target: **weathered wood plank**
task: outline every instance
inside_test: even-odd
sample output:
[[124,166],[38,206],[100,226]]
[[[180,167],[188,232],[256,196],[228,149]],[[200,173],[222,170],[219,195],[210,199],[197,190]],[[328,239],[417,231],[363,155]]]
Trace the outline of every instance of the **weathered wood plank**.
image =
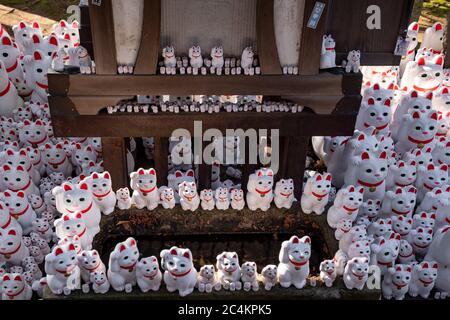
[[275,37],[274,24],[274,0],[258,0],[257,5],[256,27],[257,33],[258,53],[262,74],[281,74],[281,67],[279,61]]
[[146,0],[144,3],[144,17],[141,42],[139,51],[134,70],[134,74],[138,75],[147,74],[155,74],[157,69],[158,59],[160,50],[160,38],[161,16],[161,0]]
[[309,28],[307,25],[316,2],[315,0],[305,0],[304,18],[299,59],[299,75],[314,75],[319,73],[321,51],[323,36],[326,31],[326,22],[328,17],[329,7],[329,0],[322,0],[320,1],[326,5],[316,29]]
[[169,146],[169,142],[168,138],[154,137],[155,146],[154,153],[155,169],[157,173],[157,177],[158,185],[167,185],[168,161]]
[[194,121],[202,121],[203,129],[217,128],[225,133],[225,129],[238,128],[246,130],[251,128],[274,129],[280,129],[280,136],[313,136],[352,135],[357,114],[342,114],[320,115],[306,112],[298,113],[258,113],[254,112],[242,113],[227,113],[223,112],[218,114],[188,113],[182,114],[170,114],[166,113],[153,114],[145,116],[129,114],[117,115],[77,116],[52,116],[55,136],[71,136],[90,137],[94,136],[127,137],[156,136],[169,137],[174,129],[185,128],[194,134]]
[[104,162],[104,166],[105,170],[110,172],[113,184],[113,189],[116,190],[123,187],[128,186],[127,164],[126,151],[126,144],[124,138],[120,138],[102,137],[102,149]]
[[[230,94],[245,95],[262,95],[285,96],[289,95],[326,96],[343,94],[343,87],[346,87],[345,94],[359,94],[361,74],[346,74],[336,68],[335,74],[324,72],[317,75],[303,76],[286,76],[282,75],[254,76],[216,76],[212,75],[200,76],[179,75],[175,76],[144,76],[134,75],[130,76],[104,75],[67,75],[49,74],[49,81],[51,81],[50,94],[55,95],[87,96],[142,95],[190,95],[194,94],[203,95],[226,95]],[[346,82],[354,84],[350,86],[345,86]],[[63,80],[59,81],[61,76]]]
[[97,74],[117,74],[117,65],[115,44],[114,29],[112,6],[111,0],[101,0],[101,6],[96,5],[89,1],[89,11],[92,34],[92,42],[93,42],[96,67]]

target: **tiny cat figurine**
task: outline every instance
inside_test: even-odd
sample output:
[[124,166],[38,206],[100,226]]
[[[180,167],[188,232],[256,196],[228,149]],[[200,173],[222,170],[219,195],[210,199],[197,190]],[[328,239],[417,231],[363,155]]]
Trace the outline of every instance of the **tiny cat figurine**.
[[217,291],[221,290],[221,283],[218,281],[217,276],[214,265],[205,265],[201,267],[199,273],[198,271],[197,286],[197,287],[200,293],[201,292],[211,293],[213,289]]
[[165,209],[172,209],[174,208],[176,203],[175,198],[174,190],[171,188],[164,186],[163,186],[159,188],[160,199],[160,203],[163,207]]
[[108,279],[113,289],[120,292],[125,290],[126,293],[131,293],[133,285],[136,285],[136,266],[139,256],[139,249],[138,251],[136,240],[130,237],[123,242],[117,244],[111,253],[109,259]]
[[50,224],[46,218],[36,218],[32,223],[33,227],[33,231],[39,234],[41,238],[42,238],[49,243],[52,240],[53,236],[53,231],[50,225]]
[[212,67],[217,68],[223,68],[224,64],[224,56],[223,47],[221,46],[216,46],[211,49],[211,55],[212,61],[211,63]]
[[365,257],[370,259],[371,253],[371,241],[373,240],[365,239],[363,240],[357,240],[353,242],[351,242],[353,243],[349,246],[347,254],[349,260],[355,257]]
[[329,193],[331,189],[331,181],[332,179],[331,174],[326,173],[324,174],[317,174],[307,180],[305,188],[301,199],[301,203],[302,211],[307,214],[313,212],[319,215],[323,213],[328,202],[329,197]]
[[276,286],[277,282],[277,277],[278,269],[276,265],[266,265],[262,270],[261,274],[262,278],[262,282],[266,291],[270,291],[272,288]]
[[311,255],[311,239],[307,236],[302,237],[301,239],[296,236],[292,236],[289,240],[282,243],[279,255],[278,275],[279,283],[283,288],[287,288],[293,285],[298,289],[302,289],[306,284],[306,280],[309,275],[309,259]]
[[32,164],[30,159],[28,155],[28,151],[24,148],[17,151],[12,150],[14,149],[8,148],[5,152],[3,158],[4,163],[6,163],[12,166],[21,166],[25,168],[29,173],[32,179],[34,184],[37,185],[40,183],[40,175],[39,171],[35,169],[35,168]]
[[438,275],[438,264],[433,261],[424,261],[420,263],[415,265],[414,265],[411,279],[408,292],[411,297],[416,297],[420,295],[423,299],[427,299],[430,295],[431,292],[434,287],[436,279]]
[[202,209],[205,210],[210,211],[214,209],[215,208],[214,191],[211,189],[204,189],[206,190],[202,190],[200,194],[201,204]]
[[215,192],[215,200],[216,208],[219,210],[228,210],[230,206],[230,199],[229,192],[227,188],[219,187]]
[[77,253],[74,244],[70,243],[55,246],[50,254],[45,257],[45,268],[47,284],[52,293],[58,295],[64,294],[69,295],[73,290],[78,288],[80,280],[80,271],[78,267]]
[[159,264],[157,259],[154,255],[150,257],[140,259],[137,265],[136,271],[137,283],[141,291],[145,293],[150,291],[150,290],[154,291],[158,291],[160,287],[162,279],[162,274],[159,268]]
[[298,201],[295,199],[294,190],[294,184],[293,179],[281,179],[276,183],[274,193],[274,202],[277,208],[281,209],[282,208],[290,209],[292,206],[294,201]]
[[47,134],[46,128],[46,124],[40,119],[33,121],[27,119],[19,124],[19,138],[21,143],[25,146],[29,146],[34,148],[38,148],[48,142],[49,138]]
[[81,277],[85,284],[82,287],[83,292],[86,293],[89,291],[89,285],[91,282],[91,274],[96,271],[101,271],[106,272],[106,268],[101,259],[97,250],[87,251],[88,250],[83,250],[80,255],[77,256],[78,261],[78,265],[80,269],[81,273]]
[[1,275],[2,279],[1,283],[2,287],[2,299],[0,300],[8,301],[31,300],[32,296],[32,290],[29,284],[25,280],[24,275],[17,273],[5,273],[7,274]]
[[95,172],[86,180],[90,185],[92,192],[94,201],[96,202],[101,212],[105,215],[111,214],[114,210],[116,205],[117,199],[115,194],[112,189],[112,183],[110,175],[108,171],[104,171],[103,173],[97,173]]
[[197,191],[197,187],[195,182],[190,182],[184,181],[179,185],[179,189],[178,193],[180,197],[180,202],[181,206],[184,211],[196,211],[200,204],[200,198]]
[[257,267],[255,262],[246,262],[242,264],[241,269],[241,280],[243,284],[243,287],[244,291],[251,291],[249,290],[258,291],[259,289],[259,285],[257,279]]
[[273,172],[271,169],[267,169],[263,168],[256,171],[256,173],[250,175],[247,186],[247,190],[246,201],[248,206],[250,210],[254,211],[258,209],[263,211],[267,211],[270,207],[271,203],[273,199],[273,194],[272,190],[273,186]]
[[104,294],[108,292],[110,288],[110,284],[108,280],[106,272],[102,270],[96,270],[90,274],[90,281],[92,284],[92,288],[95,293],[100,294]]
[[381,285],[383,297],[388,300],[393,298],[396,300],[404,300],[406,293],[408,293],[410,281],[411,281],[412,267],[408,265],[397,264],[390,268],[384,277]]
[[143,209],[145,206],[149,211],[154,210],[158,206],[159,202],[159,192],[157,186],[157,182],[156,171],[152,168],[147,170],[141,168],[134,172],[130,173],[131,183],[131,188],[133,191],[132,200],[132,204],[136,205],[137,209]]
[[347,59],[346,61],[344,60],[342,64],[342,65],[345,69],[346,73],[358,73],[360,68],[360,62],[361,54],[360,50],[353,50],[348,53]]
[[373,237],[374,238],[383,237],[388,233],[392,231],[392,219],[382,219],[380,218],[370,224],[367,229],[369,235]]
[[339,249],[343,251],[344,253],[348,253],[349,249],[349,248],[353,242],[361,240],[365,240],[367,237],[367,227],[363,226],[356,225],[351,228],[350,231],[345,234],[339,241]]
[[389,268],[393,266],[398,256],[399,252],[400,242],[401,238],[399,234],[393,232],[389,232],[383,237],[379,237],[371,246],[372,255],[370,261],[372,265],[378,265],[383,275],[387,272]]
[[252,68],[253,64],[254,56],[255,55],[254,51],[252,47],[246,47],[243,51],[241,57],[241,68],[245,70],[251,68]]
[[351,290],[353,289],[362,290],[368,278],[369,264],[369,259],[362,257],[356,257],[350,260],[349,260],[345,268],[343,276],[344,283],[347,289]]
[[117,207],[121,210],[127,210],[131,208],[132,203],[130,195],[130,191],[129,191],[128,187],[124,187],[126,188],[121,188],[116,191],[117,205]]
[[319,269],[320,271],[320,279],[325,283],[326,287],[332,287],[333,284],[337,276],[337,272],[335,264],[336,263],[332,260],[325,260],[320,263]]
[[55,145],[47,143],[42,147],[40,148],[42,155],[43,162],[45,163],[46,172],[49,175],[54,172],[62,172],[66,178],[72,175],[72,165],[66,153],[63,148],[63,145],[59,143]]
[[35,103],[39,103],[43,104],[48,102],[47,93],[48,95],[48,83],[47,72],[51,67],[52,57],[46,55],[39,50],[35,50],[31,55],[26,55],[23,60],[24,64],[25,77],[26,83],[32,87],[33,89],[30,100]]
[[184,297],[192,293],[197,283],[197,272],[193,264],[193,259],[191,251],[188,249],[182,249],[174,246],[168,250],[162,250],[160,254],[162,261],[162,266],[165,271],[164,274],[164,282],[169,292],[173,292],[178,290],[180,296]]
[[218,279],[222,286],[224,290],[228,290],[233,291],[242,289],[242,283],[239,281],[241,277],[241,269],[239,264],[239,260],[238,256],[236,252],[223,252],[216,257],[216,266],[218,271],[217,273]]
[[361,206],[358,214],[358,218],[361,217],[367,217],[368,221],[371,222],[375,221],[378,217],[380,215],[382,202],[381,200],[371,200],[371,199],[366,202],[364,202]]
[[202,52],[200,46],[196,45],[198,46],[192,46],[189,50],[189,52],[190,64],[192,68],[196,68],[198,69],[202,67],[203,65],[203,61]]
[[432,26],[428,28],[427,28],[424,34],[423,39],[421,44],[421,48],[429,48],[433,49],[433,52],[437,54],[442,53],[443,49],[444,34],[445,32],[443,24],[439,22],[437,22]]
[[244,193],[245,192],[241,189],[232,189],[230,194],[231,198],[231,207],[235,210],[243,210],[245,206]]
[[336,240],[338,240],[342,239],[343,236],[351,230],[353,224],[353,220],[349,219],[341,219],[336,226],[335,235]]
[[412,265],[416,263],[416,259],[411,245],[407,240],[401,239],[400,244],[399,254],[397,258],[397,262],[401,264],[410,264]]
[[350,219],[353,221],[355,220],[358,214],[359,209],[363,202],[364,187],[354,188],[356,187],[351,185],[346,188],[340,189],[337,194],[333,206],[329,210],[327,214],[327,220],[330,227],[335,228],[341,219]]
[[323,38],[322,49],[321,54],[320,65],[320,69],[327,69],[336,67],[336,54],[335,49],[336,43],[331,35],[324,35]]
[[177,62],[176,61],[175,50],[173,46],[167,46],[165,47],[164,47],[162,52],[162,56],[164,59],[164,66],[167,68],[172,68],[176,67]]

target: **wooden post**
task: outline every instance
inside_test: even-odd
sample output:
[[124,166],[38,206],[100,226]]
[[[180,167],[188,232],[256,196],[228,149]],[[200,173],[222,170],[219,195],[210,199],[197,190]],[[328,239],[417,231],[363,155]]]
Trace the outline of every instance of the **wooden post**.
[[92,34],[93,47],[95,56],[96,72],[98,74],[117,74],[117,66],[115,42],[113,17],[112,6],[112,0],[102,0],[100,6],[96,5],[89,1],[89,11]]
[[305,0],[305,6],[303,28],[301,39],[300,53],[299,58],[299,75],[314,75],[319,73],[320,61],[322,46],[323,36],[326,32],[326,28],[329,5],[329,0],[320,0],[326,5],[316,29],[309,28],[307,25],[316,2],[316,0]]
[[262,74],[280,74],[282,73],[277,50],[274,27],[274,0],[258,0],[257,5],[257,35],[258,51]]
[[308,144],[310,137],[305,137],[292,137],[288,138],[287,147],[289,152],[286,163],[287,165],[284,178],[292,178],[294,181],[294,195],[299,202],[302,195],[303,179],[306,159],[307,149]]
[[110,172],[112,179],[113,189],[116,190],[119,188],[125,187],[129,185],[128,180],[127,160],[127,156],[126,143],[124,138],[112,138],[102,137],[102,146],[104,162],[104,166],[105,170]]
[[160,36],[161,14],[161,0],[144,0],[144,18],[141,41],[139,52],[134,70],[134,74],[138,75],[147,74],[156,74],[160,49]]
[[158,185],[162,186],[163,185],[167,185],[168,162],[169,146],[169,139],[162,137],[154,137],[154,141],[155,145],[154,154],[155,169],[157,173],[157,177]]
[[[199,179],[198,184],[199,182],[199,191],[204,190],[202,189],[207,189],[211,188],[211,172],[212,170],[211,165],[206,164],[204,159],[202,159],[202,163],[200,164],[199,165],[199,174],[198,172]],[[206,141],[200,142],[202,141],[197,141],[202,143],[202,153],[205,148],[210,142]]]

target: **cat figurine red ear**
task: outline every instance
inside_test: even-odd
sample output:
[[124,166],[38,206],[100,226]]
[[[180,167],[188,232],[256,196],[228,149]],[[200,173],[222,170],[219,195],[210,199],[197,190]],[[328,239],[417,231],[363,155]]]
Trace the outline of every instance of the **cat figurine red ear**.
[[335,200],[332,207],[328,210],[327,217],[327,221],[330,227],[336,228],[340,220],[345,219],[350,219],[353,221],[355,220],[358,214],[359,209],[363,202],[364,191],[365,192],[363,187],[357,187],[350,185],[345,188],[340,189],[337,193]]
[[409,285],[411,280],[412,270],[413,267],[410,265],[397,264],[392,266],[385,275],[381,284],[383,297],[388,300],[393,298],[396,300],[403,300],[406,294],[409,290]]
[[408,62],[413,61],[415,57],[416,49],[418,44],[419,38],[418,39],[419,31],[419,23],[417,22],[412,22],[409,26],[408,28],[406,40],[408,41],[409,45],[405,56],[403,56],[400,65],[400,77],[402,77],[405,69]]
[[136,272],[137,284],[141,291],[145,293],[151,291],[158,291],[160,287],[162,280],[162,274],[160,270],[158,261],[155,256],[150,256],[152,257],[143,258],[139,261],[136,268]]
[[2,106],[0,113],[0,115],[5,117],[12,118],[14,110],[19,107],[23,106],[23,100],[19,97],[18,92],[16,88],[12,83],[9,78],[8,70],[4,62],[0,60],[0,103]]
[[88,183],[92,192],[94,200],[97,204],[101,212],[105,215],[111,214],[114,210],[116,205],[117,199],[115,194],[112,189],[112,182],[110,174],[107,170],[102,173],[97,173],[95,172],[85,179]]
[[31,300],[33,294],[32,289],[29,284],[25,280],[24,274],[15,273],[11,273],[7,273],[0,275],[0,283],[2,283],[2,300],[7,301]]
[[287,288],[293,285],[297,289],[302,289],[306,284],[306,280],[309,275],[310,270],[309,265],[309,261],[311,254],[311,239],[307,236],[300,238],[293,236],[290,239],[282,243],[279,255],[278,274],[279,283],[283,288]]
[[160,254],[162,267],[165,270],[164,275],[164,282],[169,292],[179,291],[178,292],[181,297],[187,296],[192,293],[197,283],[197,271],[193,263],[193,257],[191,251],[188,249],[179,248],[175,246],[167,250],[162,250]]
[[132,291],[132,287],[136,284],[136,267],[139,257],[139,252],[136,240],[130,237],[123,242],[117,244],[114,250],[110,254],[108,267],[109,267],[107,274],[108,275],[108,279],[112,287],[115,291],[130,293]]
[[250,175],[247,185],[247,190],[246,201],[248,206],[250,210],[254,211],[258,209],[265,211],[269,209],[271,204],[274,197],[272,189],[274,184],[273,173],[274,172],[270,169],[263,168],[258,170],[254,173]]
[[63,244],[59,244],[55,246],[50,254],[45,257],[45,268],[47,284],[52,293],[58,295],[64,294],[68,295],[73,291],[71,290],[79,289],[80,279],[80,271],[78,265],[76,246],[70,242]]
[[223,289],[233,291],[237,290],[238,291],[242,289],[242,283],[240,282],[241,270],[238,256],[236,252],[223,252],[216,257],[216,266],[218,271],[217,273],[218,279],[221,284]]
[[[317,174],[307,180],[303,193],[301,200],[301,206],[304,213],[308,214],[312,212],[319,215],[323,213],[325,209],[325,207],[328,203],[329,195],[331,188],[331,181],[332,179],[331,174],[325,173],[323,174]],[[281,191],[280,196],[294,192],[293,191],[293,183],[291,179],[291,185],[287,186],[287,190]],[[274,192],[277,196],[277,187]]]
[[130,174],[131,182],[131,189],[133,190],[132,199],[132,203],[135,204],[138,209],[142,209],[145,207],[149,210],[154,210],[158,206],[159,202],[159,191],[157,185],[157,179],[156,172],[153,168],[146,170],[141,168],[136,171]]
[[100,257],[100,256],[97,250],[83,250],[78,256],[78,263],[81,273],[81,277],[84,283],[82,287],[83,292],[85,293],[89,292],[89,285],[91,282],[91,274],[96,271],[101,271],[106,272],[106,268]]

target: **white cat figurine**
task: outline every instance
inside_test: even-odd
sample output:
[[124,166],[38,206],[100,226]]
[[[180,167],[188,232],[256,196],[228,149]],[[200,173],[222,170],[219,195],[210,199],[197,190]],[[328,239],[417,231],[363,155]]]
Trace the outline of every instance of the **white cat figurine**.
[[327,174],[317,174],[307,180],[301,200],[302,211],[307,214],[313,212],[320,215],[325,211],[325,207],[328,203],[329,195],[331,188],[331,181],[332,179],[331,174],[325,173]]
[[165,271],[164,274],[164,282],[169,292],[173,292],[178,290],[180,296],[184,297],[192,293],[197,283],[197,272],[193,264],[193,259],[191,251],[188,249],[182,249],[174,246],[168,250],[162,250],[160,254],[162,261],[162,266]]
[[114,290],[120,292],[125,290],[126,293],[131,293],[133,285],[136,285],[136,264],[138,263],[139,255],[139,249],[138,251],[136,240],[130,237],[123,242],[117,244],[111,253],[109,259],[109,268],[107,272],[109,282]]
[[263,211],[267,211],[270,207],[271,203],[273,199],[273,194],[272,190],[273,186],[273,172],[271,169],[267,169],[263,168],[256,171],[256,173],[250,175],[247,186],[247,190],[246,201],[248,206],[250,210],[254,211],[258,209]]
[[218,281],[217,276],[214,265],[205,265],[201,267],[199,273],[198,271],[197,286],[197,287],[200,293],[201,292],[211,293],[213,289],[217,291],[219,291],[222,287],[220,282]]
[[29,256],[29,251],[23,242],[22,237],[22,232],[20,228],[9,227],[8,229],[0,229],[0,263],[4,263],[6,262],[13,265],[19,265],[23,259]]
[[90,185],[92,192],[94,200],[98,206],[101,212],[105,215],[111,214],[114,210],[116,205],[117,199],[115,194],[112,189],[112,183],[110,175],[108,171],[104,171],[103,173],[94,173],[86,179]]
[[29,284],[25,282],[24,276],[18,273],[6,273],[8,274],[1,275],[2,279],[1,283],[2,287],[0,291],[1,291],[2,295],[2,300],[7,301],[31,300],[32,296],[32,290]]
[[219,210],[225,210],[229,209],[230,205],[230,200],[229,191],[227,188],[219,187],[219,188],[215,190],[215,200],[216,208]]
[[343,278],[346,288],[351,290],[353,289],[362,290],[368,278],[369,264],[369,259],[362,257],[355,257],[349,261],[345,267]]
[[293,285],[298,289],[302,289],[306,284],[306,280],[309,275],[309,259],[311,255],[311,239],[307,236],[305,236],[300,239],[296,236],[292,236],[289,240],[282,243],[279,255],[278,275],[279,283],[283,288],[287,288]]
[[108,280],[106,272],[102,270],[98,270],[93,272],[90,274],[90,281],[92,284],[92,288],[95,293],[100,294],[104,294],[108,292],[110,288],[110,284]]
[[157,181],[156,172],[153,168],[146,170],[141,168],[136,171],[130,174],[131,182],[131,188],[133,191],[132,199],[132,203],[139,209],[143,209],[145,206],[149,211],[154,210],[158,206],[159,202],[159,192],[157,186]]
[[430,295],[431,292],[434,287],[436,279],[438,275],[438,264],[433,261],[424,261],[413,266],[412,276],[409,287],[409,296],[416,297],[420,295],[423,299],[427,299]]
[[238,256],[236,252],[223,252],[216,257],[216,266],[218,271],[217,273],[218,279],[221,284],[223,289],[233,291],[242,289],[242,283],[239,281],[241,276],[241,269],[239,264],[239,260]]
[[171,188],[164,186],[163,186],[159,188],[160,199],[160,203],[163,207],[165,209],[172,209],[174,208],[176,203],[175,198],[174,190]]
[[178,193],[180,197],[180,203],[183,210],[188,211],[186,210],[195,211],[199,207],[200,203],[200,198],[197,191],[196,183],[194,182],[189,182],[185,181],[180,184]]
[[388,300],[393,298],[396,300],[404,300],[406,293],[408,293],[410,281],[411,281],[412,267],[408,265],[397,264],[390,268],[384,277],[381,285],[383,297]]
[[210,211],[214,209],[215,205],[214,195],[214,191],[210,189],[204,189],[206,190],[202,190],[200,194],[201,204],[202,209],[205,210]]
[[277,277],[277,269],[278,269],[276,265],[268,265],[263,268],[261,272],[262,282],[266,291],[270,291],[272,288],[276,286],[278,280]]
[[140,259],[137,265],[136,271],[137,283],[141,291],[145,293],[151,290],[154,291],[158,291],[160,287],[162,279],[162,274],[159,268],[159,264],[157,259],[155,256]]
[[241,189],[232,189],[230,194],[231,198],[231,207],[235,210],[243,210],[245,206],[245,204],[244,191]]
[[128,187],[124,187],[126,188],[121,188],[116,191],[117,207],[121,210],[127,210],[131,208],[132,202],[130,195],[130,191],[129,191]]
[[336,263],[332,260],[325,260],[320,263],[319,269],[320,271],[320,279],[325,283],[326,287],[332,287],[332,286],[334,282],[337,277],[337,272],[335,264]]
[[327,214],[327,220],[330,227],[335,228],[341,219],[350,219],[353,221],[356,219],[359,209],[363,202],[364,187],[360,187],[356,188],[351,185],[346,188],[340,189],[337,194],[333,206],[329,210]]
[[242,264],[241,269],[241,279],[243,286],[244,291],[251,291],[249,290],[258,291],[259,289],[259,285],[257,279],[257,267],[255,262],[246,262]]
[[323,38],[322,49],[321,54],[320,65],[320,69],[327,69],[336,67],[336,55],[335,48],[336,44],[332,36],[330,35],[324,35]]
[[80,269],[81,273],[81,277],[85,284],[82,286],[83,292],[87,293],[89,289],[89,285],[91,282],[91,274],[97,271],[101,271],[106,272],[106,268],[104,264],[101,260],[100,256],[97,250],[93,250],[89,251],[84,249],[77,257],[78,261],[78,265]]
[[45,271],[47,275],[47,284],[52,293],[58,295],[64,294],[69,295],[73,290],[78,288],[80,280],[80,271],[78,267],[77,253],[74,244],[70,243],[69,244],[59,245],[55,246],[50,254],[45,257]]

